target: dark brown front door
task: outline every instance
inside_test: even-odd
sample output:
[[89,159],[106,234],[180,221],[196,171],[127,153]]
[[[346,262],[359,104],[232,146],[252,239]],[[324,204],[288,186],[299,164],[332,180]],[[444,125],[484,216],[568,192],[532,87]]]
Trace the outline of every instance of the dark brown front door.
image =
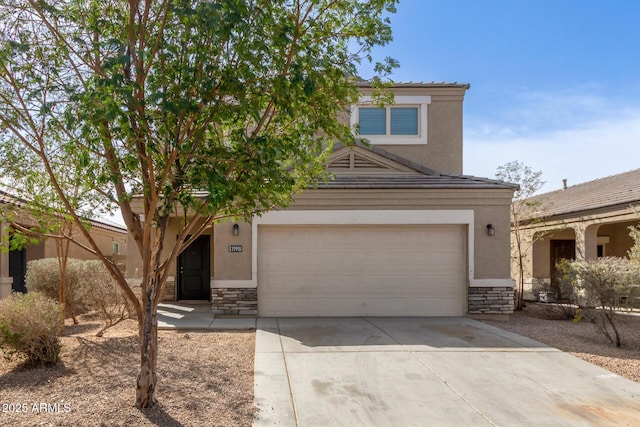
[[178,299],[183,300],[210,300],[210,236],[204,235],[198,237],[188,248],[179,255],[178,262]]
[[576,257],[575,240],[550,240],[550,247],[551,256],[550,263],[550,273],[552,288],[558,293],[558,298],[562,299],[565,295],[561,295],[560,288],[558,281],[558,273],[555,265],[563,260],[575,260]]
[[9,253],[9,276],[13,277],[12,291],[25,293],[26,291],[25,283],[26,267],[26,252],[24,248],[19,250],[11,250]]

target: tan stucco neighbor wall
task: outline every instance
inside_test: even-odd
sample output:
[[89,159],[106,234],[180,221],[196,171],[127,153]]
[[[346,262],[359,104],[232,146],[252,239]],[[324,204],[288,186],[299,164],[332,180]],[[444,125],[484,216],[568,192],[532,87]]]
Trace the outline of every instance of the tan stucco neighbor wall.
[[[96,224],[90,227],[90,234],[102,252],[108,256],[114,256],[114,259],[123,270],[126,264],[125,260],[127,252],[127,235],[125,231],[112,227],[102,228]],[[34,260],[45,258],[56,258],[58,254],[56,246],[56,241],[50,238],[35,244],[25,247],[25,257],[27,262]],[[0,252],[0,298],[10,295],[12,279],[9,275],[9,258],[8,253]],[[69,258],[82,259],[80,260],[98,259],[97,256],[78,245],[71,242],[69,246]],[[88,246],[88,241],[79,231],[74,231],[74,237],[81,245]],[[0,222],[0,240],[3,234],[11,235],[11,228],[5,223]],[[119,253],[116,258],[113,253],[113,242],[119,243]],[[24,219],[21,224],[28,227],[32,224],[28,219]]]
[[[635,212],[629,206],[619,208],[601,209],[593,212],[559,216],[551,220],[543,221],[523,227],[525,253],[524,255],[525,297],[530,298],[534,297],[532,290],[537,280],[550,281],[551,265],[551,254],[550,250],[551,240],[574,240],[576,247],[576,259],[580,260],[596,258],[598,244],[604,244],[604,256],[612,256],[625,257],[633,242],[629,235],[628,226],[640,223]],[[532,236],[544,236],[531,244]],[[512,270],[515,279],[518,271],[514,263]]]

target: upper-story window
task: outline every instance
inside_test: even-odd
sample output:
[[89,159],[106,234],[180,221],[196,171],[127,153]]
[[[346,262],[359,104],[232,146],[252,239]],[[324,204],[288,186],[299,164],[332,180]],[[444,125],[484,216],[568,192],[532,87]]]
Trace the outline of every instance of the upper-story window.
[[381,108],[377,107],[369,107],[359,106],[358,111],[359,115],[358,120],[360,127],[360,135],[406,135],[419,136],[418,107],[409,107],[389,106]]
[[380,107],[371,104],[371,97],[366,96],[361,98],[361,103],[352,108],[351,121],[352,126],[359,125],[359,134],[374,144],[427,144],[427,106],[430,102],[430,96],[396,96],[394,104]]

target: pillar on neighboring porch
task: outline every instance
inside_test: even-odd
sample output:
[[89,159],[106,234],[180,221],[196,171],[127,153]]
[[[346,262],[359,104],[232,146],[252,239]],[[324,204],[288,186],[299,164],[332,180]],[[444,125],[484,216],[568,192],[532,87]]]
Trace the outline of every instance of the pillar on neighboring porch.
[[[8,250],[0,250],[0,299],[7,297],[11,294],[12,288],[12,284],[13,280],[9,274],[9,255]],[[0,242],[8,241],[8,235],[9,231],[4,222],[0,221]]]
[[597,234],[600,224],[596,224],[588,225],[581,223],[574,227],[576,239],[576,260],[582,260],[597,258]]

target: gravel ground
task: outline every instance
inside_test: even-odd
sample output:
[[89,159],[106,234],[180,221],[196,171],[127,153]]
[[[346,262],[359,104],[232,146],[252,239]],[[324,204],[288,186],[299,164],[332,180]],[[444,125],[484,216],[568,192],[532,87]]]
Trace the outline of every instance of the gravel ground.
[[582,359],[640,383],[640,314],[620,314],[616,317],[618,326],[621,336],[622,346],[618,348],[611,344],[603,334],[592,324],[586,321],[575,323],[570,320],[563,320],[554,305],[548,304],[527,303],[523,311],[515,312],[508,321],[484,320],[488,324],[520,334],[572,354]]
[[61,363],[51,368],[24,369],[18,362],[10,362],[0,359],[0,425],[23,426],[48,425],[61,426],[133,426],[250,426],[253,418],[253,378],[255,333],[235,333],[159,331],[158,381],[156,394],[159,404],[152,409],[140,411],[134,407],[135,383],[139,365],[137,325],[134,321],[128,321],[108,330],[102,338],[95,337],[99,324],[94,320],[85,321],[81,320],[81,325],[68,326],[62,341]]

